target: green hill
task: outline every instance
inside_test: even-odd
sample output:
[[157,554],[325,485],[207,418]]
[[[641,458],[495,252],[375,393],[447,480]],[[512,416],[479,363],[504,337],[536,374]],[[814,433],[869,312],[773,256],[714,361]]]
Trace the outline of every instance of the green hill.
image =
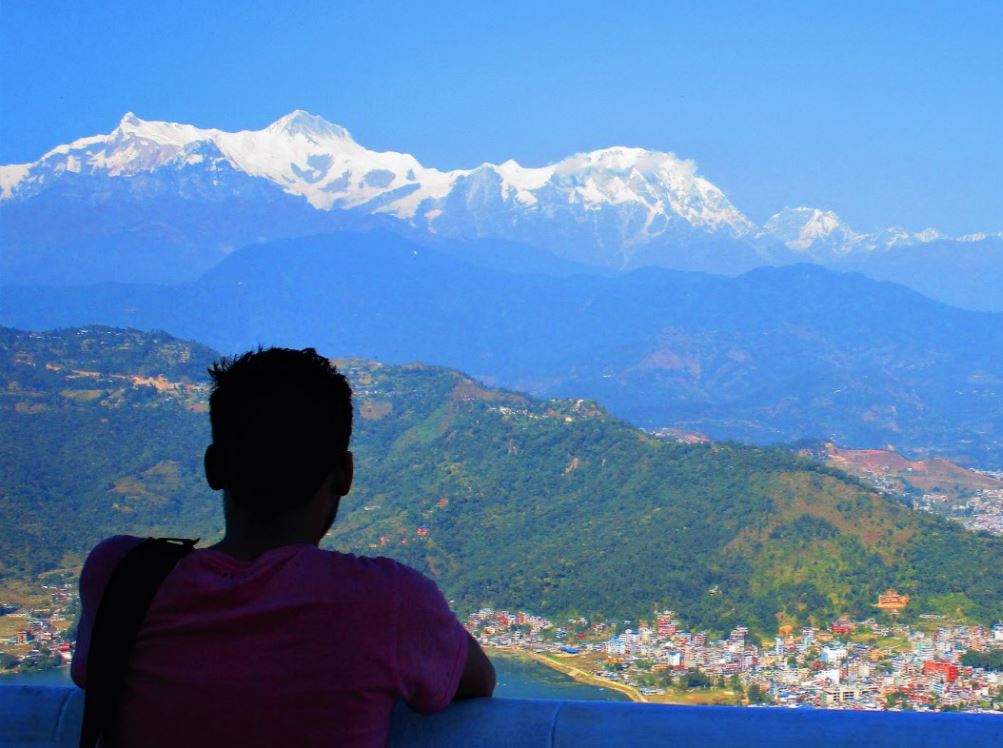
[[[331,543],[342,550],[393,556],[433,574],[459,608],[490,604],[553,614],[572,612],[629,618],[668,606],[693,625],[718,630],[742,623],[769,632],[782,622],[825,621],[841,613],[870,616],[879,593],[891,586],[913,597],[906,617],[929,611],[956,613],[985,622],[1003,617],[1003,539],[969,533],[955,524],[907,509],[868,490],[852,478],[781,451],[729,444],[678,445],[652,440],[587,401],[543,401],[482,386],[455,370],[345,360],[341,365],[354,385],[358,415],[353,447],[358,467],[357,487],[345,501]],[[102,327],[40,334],[0,330],[0,573],[15,577],[76,563],[99,538],[115,532],[196,535],[211,541],[221,530],[219,500],[201,482],[201,455],[209,435],[203,372],[214,355],[208,348],[158,335]]]

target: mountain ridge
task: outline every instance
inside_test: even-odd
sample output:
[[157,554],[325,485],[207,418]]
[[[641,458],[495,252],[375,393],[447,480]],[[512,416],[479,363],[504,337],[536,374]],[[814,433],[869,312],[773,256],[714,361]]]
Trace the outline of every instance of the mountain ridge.
[[72,288],[9,287],[0,298],[0,324],[34,330],[94,323],[167,330],[232,353],[261,343],[326,346],[331,351],[394,363],[417,360],[466,370],[490,383],[546,396],[585,396],[600,399],[617,415],[644,427],[677,427],[715,437],[766,443],[821,437],[851,447],[882,447],[891,443],[914,454],[939,454],[989,468],[1002,464],[1003,315],[953,309],[899,285],[810,265],[760,268],[737,278],[655,268],[605,276],[517,274],[468,263],[393,234],[336,234],[251,245],[231,254],[196,283],[172,287],[110,284]]
[[144,121],[129,112],[110,134],[85,137],[52,149],[35,163],[0,166],[0,220],[4,236],[0,251],[0,276],[5,284],[56,283],[63,285],[106,280],[164,282],[193,281],[239,245],[344,230],[388,229],[430,246],[473,240],[506,242],[547,252],[563,261],[619,271],[650,265],[735,276],[755,267],[808,261],[902,282],[935,298],[968,308],[1003,311],[1003,234],[984,233],[951,238],[931,229],[913,233],[896,227],[863,234],[848,227],[834,212],[813,208],[784,208],[759,228],[731,203],[723,191],[699,173],[694,162],[671,153],[619,146],[576,154],[542,167],[524,167],[513,160],[448,171],[424,166],[409,153],[367,150],[345,129],[299,109],[260,130],[231,132],[168,122]]
[[[688,624],[718,632],[743,624],[772,635],[778,624],[825,625],[839,614],[870,617],[878,595],[891,585],[914,598],[904,617],[942,611],[988,622],[1001,616],[1000,563],[1003,539],[969,531],[887,500],[847,476],[784,451],[728,444],[676,445],[659,442],[609,416],[598,403],[580,399],[543,401],[514,392],[491,389],[455,369],[341,360],[340,367],[351,379],[357,412],[353,449],[360,470],[329,543],[346,552],[390,555],[433,576],[463,610],[486,605],[527,609],[550,615],[568,613],[631,618],[671,606]],[[87,549],[105,535],[122,532],[198,536],[209,542],[221,532],[220,502],[203,483],[200,457],[209,438],[204,368],[217,353],[161,333],[92,327],[39,334],[0,329],[0,412],[13,437],[0,443],[0,560],[0,577],[78,565]]]
[[[525,167],[513,160],[445,171],[423,165],[410,154],[393,151],[372,151],[359,144],[347,129],[299,108],[259,130],[227,131],[165,121],[143,120],[128,111],[110,134],[87,136],[51,149],[33,163],[0,165],[0,200],[29,195],[48,177],[64,172],[105,171],[112,176],[129,176],[179,162],[196,165],[206,157],[192,146],[214,145],[229,163],[249,175],[266,178],[289,192],[306,198],[316,209],[353,208],[381,198],[375,209],[402,218],[415,218],[420,201],[444,197],[461,179],[479,179],[485,171],[501,177],[501,192],[530,207],[540,201],[534,193],[560,176],[572,183],[569,198],[593,204],[638,201],[644,190],[630,194],[630,184],[622,182],[580,184],[589,171],[658,173],[663,184],[674,186],[667,213],[649,201],[649,224],[657,213],[674,215],[713,232],[723,229],[732,236],[777,240],[797,251],[826,248],[838,237],[836,252],[845,253],[860,247],[867,251],[899,245],[944,240],[971,242],[991,237],[1003,238],[1003,230],[950,237],[931,227],[914,233],[894,226],[873,233],[859,233],[846,226],[833,210],[805,207],[784,207],[759,227],[734,207],[714,184],[696,174],[695,162],[678,158],[674,153],[620,145],[580,152],[540,167]],[[349,172],[331,175],[330,156],[360,159],[363,179],[350,185]],[[427,227],[443,209],[434,204],[424,214]]]
[[[259,130],[226,131],[172,122],[141,120],[129,111],[109,135],[92,135],[51,149],[34,163],[0,166],[0,196],[7,200],[40,188],[43,180],[31,172],[50,164],[50,173],[105,170],[114,176],[154,170],[182,158],[188,163],[200,162],[188,149],[198,143],[213,143],[232,164],[250,174],[265,177],[283,185],[287,191],[306,198],[316,209],[352,208],[402,189],[421,192],[417,200],[406,196],[393,200],[393,216],[413,219],[420,200],[442,198],[460,178],[478,178],[482,171],[501,177],[501,191],[530,206],[539,200],[532,194],[556,175],[574,180],[593,164],[616,171],[640,166],[639,170],[659,170],[676,183],[679,196],[695,193],[720,205],[722,218],[739,234],[751,231],[753,224],[735,211],[716,187],[695,174],[695,165],[666,152],[616,146],[576,154],[542,167],[525,167],[511,159],[499,164],[485,162],[471,168],[444,171],[423,165],[410,154],[393,151],[372,151],[357,143],[347,129],[303,110],[296,110]],[[586,202],[623,199],[624,183],[612,184],[621,195],[601,194],[595,181],[574,194]],[[350,180],[346,171],[333,172],[330,158],[343,159],[337,166],[348,166],[356,178]],[[691,221],[703,218],[691,212]],[[681,200],[675,212],[684,207]]]
[[[616,146],[573,155],[548,166],[527,168],[512,160],[445,172],[424,166],[408,153],[370,151],[357,143],[346,129],[298,109],[259,131],[227,132],[175,123],[141,120],[128,112],[108,136],[90,136],[53,149],[33,164],[0,167],[0,196],[7,200],[43,189],[45,180],[64,172],[129,176],[180,164],[200,164],[204,155],[190,152],[194,145],[211,143],[232,166],[252,176],[262,177],[307,200],[317,209],[370,207],[432,228],[443,207],[438,201],[462,183],[475,195],[487,182],[497,182],[502,200],[532,206],[540,199],[533,193],[548,184],[564,183],[569,200],[594,205],[639,200],[644,190],[630,192],[630,186],[614,178],[608,185],[589,179],[589,172],[655,173],[670,203],[671,212],[694,225],[728,228],[736,236],[750,232],[754,225],[734,209],[718,189],[695,173],[695,166],[668,153]],[[425,200],[433,201],[418,214],[419,208]],[[659,206],[649,200],[646,205],[653,211]]]

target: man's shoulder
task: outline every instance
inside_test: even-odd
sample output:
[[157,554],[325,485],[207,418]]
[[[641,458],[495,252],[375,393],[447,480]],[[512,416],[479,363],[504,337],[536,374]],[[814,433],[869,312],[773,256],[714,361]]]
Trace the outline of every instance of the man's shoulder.
[[411,575],[421,576],[419,572],[389,557],[360,555],[333,550],[325,550],[317,548],[312,550],[307,556],[315,563],[326,563],[346,569],[362,575],[377,577],[384,577],[389,581],[396,581],[402,579],[410,579]]
[[102,585],[108,579],[125,556],[145,540],[145,538],[125,535],[116,535],[105,539],[92,549],[85,561],[81,574],[81,584],[91,581],[102,581]]
[[391,585],[398,590],[411,591],[419,593],[437,589],[436,583],[420,571],[393,559],[383,556],[369,556],[317,549],[317,559],[340,567],[353,574],[375,580],[381,580]]
[[146,539],[145,537],[126,535],[115,535],[104,539],[97,544],[92,550],[90,555],[100,558],[106,555],[115,555],[120,553],[123,555]]

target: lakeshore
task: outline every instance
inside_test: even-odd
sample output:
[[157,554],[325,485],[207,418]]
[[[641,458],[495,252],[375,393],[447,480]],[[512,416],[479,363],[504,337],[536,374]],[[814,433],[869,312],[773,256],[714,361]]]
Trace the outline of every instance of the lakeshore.
[[518,648],[488,645],[484,647],[486,652],[491,655],[534,662],[541,664],[581,684],[617,692],[622,694],[632,701],[639,702],[649,701],[639,690],[631,686],[595,676],[569,663],[540,653]]
[[62,686],[74,685],[71,677],[69,664],[62,666],[40,670],[31,670],[0,674],[0,685],[24,685],[47,686],[51,685]]
[[733,691],[725,688],[713,688],[690,691],[675,692],[669,689],[651,694],[643,693],[636,687],[597,676],[574,664],[575,655],[549,656],[543,653],[512,647],[492,645],[485,645],[485,651],[490,655],[540,664],[580,684],[618,693],[630,700],[637,703],[688,705],[741,705],[743,700]]
[[[871,618],[860,621],[838,618],[828,628],[803,626],[797,636],[792,625],[782,626],[772,641],[754,638],[746,627],[736,627],[724,638],[680,629],[672,611],[658,612],[651,623],[641,620],[637,630],[628,628],[618,632],[614,623],[576,618],[555,622],[534,614],[484,608],[469,615],[468,628],[490,652],[522,659],[550,669],[582,685],[642,703],[690,705],[769,705],[875,710],[912,709],[919,711],[966,710],[999,713],[1003,704],[1003,621],[988,627],[930,614],[908,625]],[[879,600],[905,604],[909,599],[890,590]]]

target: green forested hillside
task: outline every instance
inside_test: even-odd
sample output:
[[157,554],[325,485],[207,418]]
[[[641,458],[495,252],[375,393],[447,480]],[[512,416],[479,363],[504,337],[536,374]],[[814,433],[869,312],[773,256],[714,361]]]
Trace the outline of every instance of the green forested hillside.
[[213,496],[200,477],[201,452],[210,435],[206,407],[206,366],[215,354],[207,348],[162,335],[99,327],[48,333],[24,333],[0,329],[0,574],[15,575],[80,564],[88,549],[104,535],[130,531],[157,533],[210,532],[222,527],[222,515]]
[[[455,371],[421,366],[399,367],[352,361],[341,364],[354,385],[358,415],[353,447],[358,468],[357,487],[346,500],[330,544],[343,550],[397,557],[435,576],[459,608],[488,604],[555,614],[566,612],[631,617],[668,606],[692,624],[718,631],[741,622],[769,632],[780,622],[824,621],[841,613],[870,616],[879,593],[892,586],[914,598],[906,617],[928,611],[957,612],[979,620],[1003,618],[1003,539],[971,534],[954,524],[900,507],[838,473],[780,451],[726,444],[674,445],[652,440],[587,401],[541,401],[484,387]],[[0,331],[0,562],[0,573],[16,576],[77,562],[100,537],[116,532],[199,535],[210,541],[222,528],[218,500],[201,482],[201,454],[209,434],[202,373],[214,354],[206,348],[160,336],[103,328],[42,334]]]

